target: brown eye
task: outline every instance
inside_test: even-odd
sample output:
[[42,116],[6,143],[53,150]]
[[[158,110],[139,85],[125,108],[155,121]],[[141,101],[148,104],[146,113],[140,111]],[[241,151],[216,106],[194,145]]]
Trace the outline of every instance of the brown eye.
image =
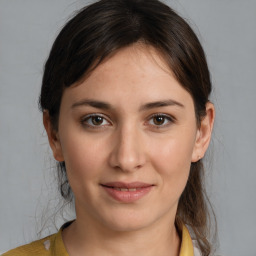
[[92,128],[98,128],[110,125],[110,122],[103,116],[95,114],[90,114],[92,115],[89,115],[82,119],[81,122],[82,124]]
[[153,117],[153,123],[156,125],[163,125],[165,123],[166,117],[162,116],[157,116]]
[[102,124],[104,120],[104,118],[100,116],[95,116],[91,117],[91,118],[93,125],[97,126]]
[[172,123],[174,122],[174,120],[170,115],[164,114],[156,114],[150,117],[152,118],[149,119],[149,123],[151,126],[155,126],[157,128],[166,127]]

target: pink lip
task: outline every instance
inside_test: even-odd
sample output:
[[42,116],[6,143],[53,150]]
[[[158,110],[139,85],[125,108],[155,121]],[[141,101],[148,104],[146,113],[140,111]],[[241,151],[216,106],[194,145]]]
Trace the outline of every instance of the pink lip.
[[106,192],[114,199],[121,202],[125,203],[129,203],[134,202],[140,199],[146,195],[150,192],[154,185],[140,182],[125,183],[123,182],[108,182],[110,183],[101,184],[101,185]]

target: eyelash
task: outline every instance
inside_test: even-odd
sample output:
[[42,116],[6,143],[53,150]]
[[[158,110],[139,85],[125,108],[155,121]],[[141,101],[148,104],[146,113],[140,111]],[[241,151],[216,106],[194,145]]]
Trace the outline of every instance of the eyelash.
[[[90,114],[86,116],[81,119],[81,123],[82,125],[93,129],[97,129],[104,128],[104,126],[109,126],[107,125],[111,124],[111,122],[107,120],[107,119],[104,115],[100,114]],[[110,124],[104,125],[98,125],[88,124],[88,120],[91,120],[91,124],[92,122],[92,118],[95,117],[99,117],[103,119],[103,122],[106,121]]]
[[164,118],[164,122],[165,124],[158,125],[154,124],[150,124],[150,126],[154,126],[154,128],[158,129],[162,128],[167,127],[172,123],[174,123],[175,119],[171,116],[166,114],[160,113],[156,114],[155,114],[151,116],[150,117],[148,120],[149,121],[154,118],[160,117]]
[[[90,114],[86,116],[81,119],[81,124],[84,126],[94,129],[101,129],[107,126],[111,125],[111,123],[104,115],[95,113],[96,114]],[[164,124],[157,125],[155,124],[151,124],[149,123],[148,125],[157,129],[163,128],[168,126],[175,122],[175,118],[169,115],[161,113],[157,113],[150,116],[147,120],[147,122],[149,122],[154,118],[160,117],[164,118]],[[108,124],[100,125],[94,125],[92,119],[94,117],[99,117],[103,119],[103,122],[108,122]],[[89,119],[91,124],[88,123],[88,121]]]

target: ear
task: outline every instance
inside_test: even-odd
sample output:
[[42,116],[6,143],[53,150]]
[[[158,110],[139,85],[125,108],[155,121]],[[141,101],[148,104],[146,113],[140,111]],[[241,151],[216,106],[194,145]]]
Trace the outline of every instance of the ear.
[[211,136],[215,117],[215,110],[214,105],[210,102],[209,101],[206,105],[206,115],[202,120],[200,126],[197,131],[196,139],[193,151],[192,158],[191,162],[196,162],[202,158],[203,158],[208,147],[210,143]]
[[59,138],[58,132],[53,128],[50,118],[49,113],[46,109],[43,113],[43,123],[48,136],[48,140],[53,153],[54,158],[58,161],[61,162],[65,161],[64,160],[62,152],[61,144]]

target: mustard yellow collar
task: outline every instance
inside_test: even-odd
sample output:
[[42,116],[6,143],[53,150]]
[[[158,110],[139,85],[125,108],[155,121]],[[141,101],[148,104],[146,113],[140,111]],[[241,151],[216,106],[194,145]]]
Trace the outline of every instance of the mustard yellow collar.
[[192,240],[188,230],[186,226],[183,223],[182,228],[182,239],[180,252],[179,256],[194,256],[194,252]]

